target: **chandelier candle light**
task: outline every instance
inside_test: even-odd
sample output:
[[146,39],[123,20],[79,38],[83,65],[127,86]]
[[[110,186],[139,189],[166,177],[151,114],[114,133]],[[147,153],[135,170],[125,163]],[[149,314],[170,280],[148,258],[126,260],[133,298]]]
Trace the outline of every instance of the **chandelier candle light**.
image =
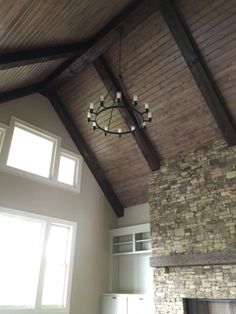
[[[92,123],[93,130],[99,129],[103,131],[105,136],[108,134],[114,134],[120,136],[126,134],[134,134],[136,130],[145,128],[147,122],[152,122],[152,114],[149,110],[149,104],[145,103],[144,107],[144,111],[139,111],[136,107],[138,104],[138,97],[136,96],[133,97],[132,106],[129,107],[123,104],[122,99],[121,92],[117,92],[115,97],[111,106],[105,106],[105,97],[101,94],[98,107],[95,111],[94,103],[90,103],[89,110],[87,114],[87,119],[89,123]],[[128,126],[124,130],[121,126],[116,129],[110,129],[111,124],[112,116],[114,109],[122,110],[126,115],[128,110],[134,117],[134,122]],[[98,116],[105,112],[111,113],[110,114],[107,126],[103,126],[99,125]]]
[[[99,98],[99,100],[95,107],[94,103],[90,103],[89,107],[89,111],[87,113],[87,121],[92,124],[93,130],[99,129],[103,131],[104,135],[111,134],[118,135],[119,139],[123,135],[128,134],[132,134],[134,135],[137,130],[146,128],[147,123],[152,121],[152,114],[149,110],[149,104],[145,102],[143,111],[137,110],[138,102],[138,96],[134,95],[132,101],[129,97],[126,91],[124,82],[121,73],[121,36],[120,34],[119,57],[119,70],[118,81],[120,81],[122,87],[123,87],[126,94],[126,101],[128,97],[128,101],[124,102],[122,100],[122,93],[119,91],[111,93],[115,87],[113,86],[108,92],[106,96],[102,95]],[[117,128],[117,123],[113,123],[114,115],[114,110],[118,110],[121,115],[125,117],[126,123],[123,123],[125,127],[119,126]],[[112,105],[111,102],[106,106],[106,100],[109,94],[112,100]],[[106,120],[106,125],[102,126],[101,123],[105,124],[104,123]]]

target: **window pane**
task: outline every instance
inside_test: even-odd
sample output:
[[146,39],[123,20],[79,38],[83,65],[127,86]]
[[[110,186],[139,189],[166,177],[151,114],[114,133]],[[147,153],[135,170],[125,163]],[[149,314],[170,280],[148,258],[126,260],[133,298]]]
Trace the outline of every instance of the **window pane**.
[[65,156],[61,155],[60,160],[59,170],[58,177],[58,181],[66,184],[73,185],[74,185],[75,172],[76,168],[76,160],[74,159],[69,158]]
[[66,263],[66,257],[68,249],[69,231],[69,227],[61,226],[57,225],[53,225],[50,229],[49,237],[47,246],[46,255],[47,263],[62,264]]
[[49,177],[53,150],[54,142],[44,137],[30,132],[19,127],[15,127],[14,130],[11,145],[7,162],[7,165],[35,174],[45,177]]
[[59,307],[64,307],[65,305],[65,300],[64,296],[65,292],[66,270],[66,266],[64,265],[50,265],[50,264],[46,266],[45,277],[43,289],[42,305],[46,306],[51,305],[55,305]]
[[34,303],[36,292],[39,273],[40,260],[42,249],[41,245],[42,241],[43,223],[29,220],[15,216],[0,214],[0,250],[1,254],[0,263],[0,306],[15,306],[32,307]]
[[69,235],[70,235],[70,228],[65,226],[57,225],[53,225],[50,229],[46,252],[46,268],[44,280],[43,291],[42,305],[56,305],[62,307],[65,305],[66,287],[67,272],[68,266],[68,261],[70,253],[70,249],[71,243]]

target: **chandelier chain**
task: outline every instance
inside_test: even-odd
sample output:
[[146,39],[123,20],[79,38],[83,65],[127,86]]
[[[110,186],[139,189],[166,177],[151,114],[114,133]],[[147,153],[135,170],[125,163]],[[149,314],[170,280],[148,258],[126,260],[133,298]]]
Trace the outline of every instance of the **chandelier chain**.
[[[137,130],[145,128],[147,123],[152,121],[152,114],[149,110],[149,104],[147,103],[144,104],[144,111],[137,109],[138,103],[138,96],[136,95],[131,98],[126,89],[122,74],[122,28],[120,28],[119,38],[118,57],[118,69],[117,82],[119,82],[119,86],[120,91],[116,89],[116,84],[112,84],[108,90],[106,96],[102,95],[101,94],[97,109],[94,105],[94,103],[90,103],[89,108],[87,115],[87,121],[92,123],[93,130],[99,129],[104,132],[104,135],[111,134],[117,135],[121,138],[121,135],[128,134],[132,133],[134,135]],[[127,123],[126,129],[119,127],[116,131],[112,123],[114,110],[118,110],[131,118]],[[103,124],[106,119],[108,124],[104,126],[100,125],[98,116],[105,114],[109,112],[109,114],[105,120],[103,119]],[[110,94],[112,102],[109,106],[110,99],[107,106],[105,102]],[[121,98],[123,93],[123,99]]]

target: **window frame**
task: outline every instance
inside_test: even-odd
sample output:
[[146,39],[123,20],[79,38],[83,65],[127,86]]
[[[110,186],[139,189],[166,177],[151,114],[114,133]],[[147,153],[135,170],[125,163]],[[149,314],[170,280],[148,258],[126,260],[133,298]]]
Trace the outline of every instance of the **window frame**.
[[[60,150],[60,151],[58,163],[57,180],[58,184],[64,187],[71,188],[75,187],[79,190],[80,190],[80,186],[82,171],[82,160],[81,156],[75,154],[67,150],[63,149]],[[60,181],[58,179],[59,174],[60,158],[62,156],[71,159],[75,161],[75,169],[73,183],[74,181],[73,185],[68,184]]]
[[[22,217],[34,221],[42,221],[44,230],[42,238],[42,253],[40,257],[40,267],[38,280],[36,289],[36,293],[34,303],[32,308],[18,306],[0,306],[0,314],[59,314],[57,313],[65,314],[69,314],[70,312],[71,295],[72,285],[72,281],[74,265],[75,253],[75,249],[77,230],[77,223],[72,221],[56,218],[46,216],[17,210],[4,207],[0,207],[0,213],[8,215],[13,215],[18,217]],[[50,226],[56,224],[70,227],[71,231],[71,241],[70,258],[68,266],[68,273],[66,287],[66,296],[65,307],[55,306],[51,305],[47,306],[41,304],[42,300],[43,285],[44,279],[44,273],[46,262],[45,255],[46,251],[46,247],[49,234]]]
[[0,124],[0,129],[1,133],[0,134],[1,134],[0,139],[0,154],[2,150],[2,149],[6,134],[6,132],[8,128],[9,127],[1,123]]
[[[0,137],[0,170],[9,173],[16,175],[36,181],[58,187],[73,192],[79,193],[80,191],[81,180],[82,162],[82,156],[78,155],[74,153],[61,148],[61,137],[44,130],[40,128],[15,117],[11,117],[11,121],[9,126],[6,126],[0,123],[0,128],[6,131],[4,133],[4,138],[2,142]],[[51,162],[49,176],[48,178],[7,165],[7,162],[11,146],[12,139],[15,125],[25,130],[42,137],[53,141],[54,142]],[[77,184],[71,185],[65,184],[57,180],[61,153],[66,154],[78,160]]]

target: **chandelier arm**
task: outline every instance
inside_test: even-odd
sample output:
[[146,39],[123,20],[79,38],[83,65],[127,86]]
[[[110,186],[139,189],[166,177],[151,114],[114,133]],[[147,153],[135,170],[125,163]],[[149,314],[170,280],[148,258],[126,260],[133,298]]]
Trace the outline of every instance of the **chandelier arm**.
[[[97,121],[97,117],[101,114],[106,111],[111,110],[112,113],[114,109],[118,109],[127,110],[134,113],[134,112],[138,115],[140,115],[140,120],[141,118],[143,122],[144,120],[142,114],[135,108],[131,108],[121,104],[120,105],[116,105],[112,104],[111,106],[107,107],[103,107],[96,115],[96,123],[98,127],[103,130],[104,130],[101,126],[99,127],[99,123]],[[139,123],[137,126],[138,129],[142,128],[142,125]],[[118,132],[116,132],[110,131],[111,134],[118,134]],[[125,132],[124,134],[132,133],[131,131],[127,131],[128,133]],[[106,129],[104,132],[109,133]],[[145,122],[149,122],[148,120]],[[112,132],[114,133],[111,133]]]

